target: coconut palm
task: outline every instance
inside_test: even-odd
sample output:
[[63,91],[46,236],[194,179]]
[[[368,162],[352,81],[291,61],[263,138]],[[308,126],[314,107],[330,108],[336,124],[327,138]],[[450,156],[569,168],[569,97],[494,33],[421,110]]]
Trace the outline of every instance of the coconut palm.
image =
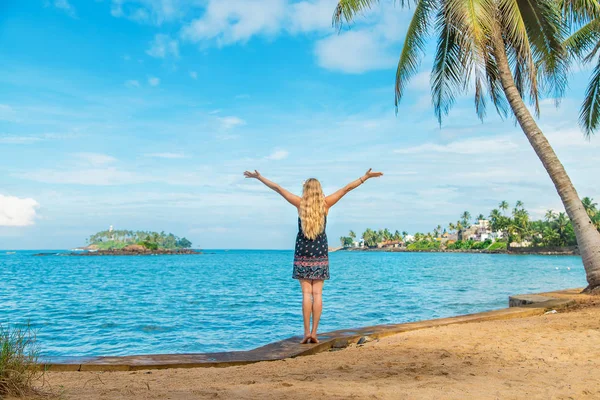
[[356,233],[354,231],[350,230],[349,235],[349,237],[353,239],[353,240],[356,239]]
[[454,223],[450,222],[448,225],[448,231],[449,229],[450,233],[453,233],[456,229],[456,227]]
[[556,216],[554,222],[555,226],[553,227],[558,234],[560,239],[560,245],[562,246],[567,245],[568,240],[567,237],[567,228],[570,222],[568,217],[565,213],[561,212]]
[[[396,74],[396,107],[407,91],[409,79],[419,72],[420,62],[424,55],[428,37],[433,34],[437,39],[437,47],[431,77],[431,85],[434,109],[439,122],[449,112],[457,96],[474,87],[476,113],[481,118],[485,117],[487,100],[491,100],[499,115],[506,116],[509,107],[550,177],[573,224],[588,281],[587,291],[596,289],[600,291],[600,233],[594,228],[566,171],[526,105],[525,99],[531,103],[536,114],[539,114],[539,99],[543,90],[555,98],[561,98],[567,83],[568,56],[563,45],[567,32],[557,0],[540,0],[532,1],[510,0],[400,0],[399,4],[403,7],[415,2],[414,14],[408,28]],[[351,21],[356,14],[374,5],[379,0],[340,0],[334,12],[334,21],[339,28],[343,21]],[[571,0],[577,2],[595,0]]]
[[590,217],[594,217],[598,211],[597,208],[597,203],[594,202],[592,198],[586,197],[582,198],[582,203],[587,213]]
[[504,212],[505,213],[510,207],[508,202],[507,201],[503,201],[499,204],[498,208]]
[[469,222],[471,219],[471,215],[468,211],[464,211],[461,216],[461,221],[463,226],[466,228],[470,225]]
[[560,0],[565,19],[573,24],[577,29],[565,42],[566,47],[573,57],[585,64],[593,63],[596,58],[596,64],[591,76],[580,111],[580,124],[588,137],[596,131],[600,126],[600,11],[600,3],[596,0]]
[[455,223],[455,229],[457,230],[458,238],[461,239],[462,229],[463,231],[463,226],[460,220]]
[[546,211],[545,215],[545,219],[548,223],[549,222],[555,219],[556,215],[554,211],[550,209]]

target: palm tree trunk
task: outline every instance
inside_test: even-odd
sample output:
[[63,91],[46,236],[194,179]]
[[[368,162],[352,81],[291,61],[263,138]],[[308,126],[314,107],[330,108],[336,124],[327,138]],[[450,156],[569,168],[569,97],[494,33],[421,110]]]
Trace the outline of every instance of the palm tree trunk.
[[591,221],[569,177],[560,161],[524,103],[514,81],[507,57],[504,43],[500,31],[496,29],[493,37],[494,45],[494,53],[505,95],[518,122],[537,155],[544,166],[553,182],[573,225],[579,249],[586,272],[588,286],[584,292],[600,292],[600,234]]

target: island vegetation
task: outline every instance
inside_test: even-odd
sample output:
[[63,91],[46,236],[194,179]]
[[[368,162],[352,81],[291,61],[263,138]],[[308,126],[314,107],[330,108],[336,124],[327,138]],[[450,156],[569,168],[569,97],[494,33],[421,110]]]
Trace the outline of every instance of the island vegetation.
[[133,245],[141,246],[146,249],[151,250],[170,250],[187,249],[191,248],[192,244],[186,237],[180,238],[171,233],[144,231],[118,230],[110,230],[101,231],[92,235],[87,239],[88,249],[101,250],[120,250]]
[[[496,252],[504,251],[508,248],[545,249],[575,248],[577,242],[572,223],[566,213],[548,210],[542,220],[532,220],[522,201],[517,201],[512,209],[507,201],[502,201],[497,208],[490,211],[487,218],[481,213],[473,219],[470,212],[464,211],[456,222],[450,222],[444,227],[437,225],[431,232],[410,234],[405,231],[383,229],[375,230],[367,227],[359,241],[355,232],[350,231],[348,235],[340,237],[340,242],[343,248],[399,248],[408,251],[466,251],[470,250]],[[600,231],[600,213],[593,199],[586,197],[581,199],[586,211],[596,228]]]

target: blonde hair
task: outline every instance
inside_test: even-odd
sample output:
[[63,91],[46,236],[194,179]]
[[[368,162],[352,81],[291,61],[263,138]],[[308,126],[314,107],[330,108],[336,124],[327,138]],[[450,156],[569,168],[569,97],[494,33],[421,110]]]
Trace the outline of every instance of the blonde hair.
[[326,207],[324,194],[320,183],[317,179],[311,178],[306,180],[303,186],[303,192],[300,204],[299,214],[301,222],[302,232],[308,239],[313,240],[317,238],[324,230],[325,226]]

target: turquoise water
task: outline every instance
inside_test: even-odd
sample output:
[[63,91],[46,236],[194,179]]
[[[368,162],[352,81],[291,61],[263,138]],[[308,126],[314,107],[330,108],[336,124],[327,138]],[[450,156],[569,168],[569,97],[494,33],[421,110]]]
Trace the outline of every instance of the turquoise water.
[[[42,354],[46,356],[77,355],[123,355],[157,353],[209,352],[250,349],[302,333],[301,296],[299,284],[291,279],[293,251],[241,251],[218,251],[196,256],[85,257],[33,256],[34,252],[18,251],[15,255],[0,251],[0,324],[20,325],[29,322],[37,331]],[[473,254],[350,252],[331,253],[331,279],[325,283],[321,331],[390,323],[398,323],[470,313],[507,307],[508,295],[586,286],[585,273],[579,257],[553,256],[520,256]]]

